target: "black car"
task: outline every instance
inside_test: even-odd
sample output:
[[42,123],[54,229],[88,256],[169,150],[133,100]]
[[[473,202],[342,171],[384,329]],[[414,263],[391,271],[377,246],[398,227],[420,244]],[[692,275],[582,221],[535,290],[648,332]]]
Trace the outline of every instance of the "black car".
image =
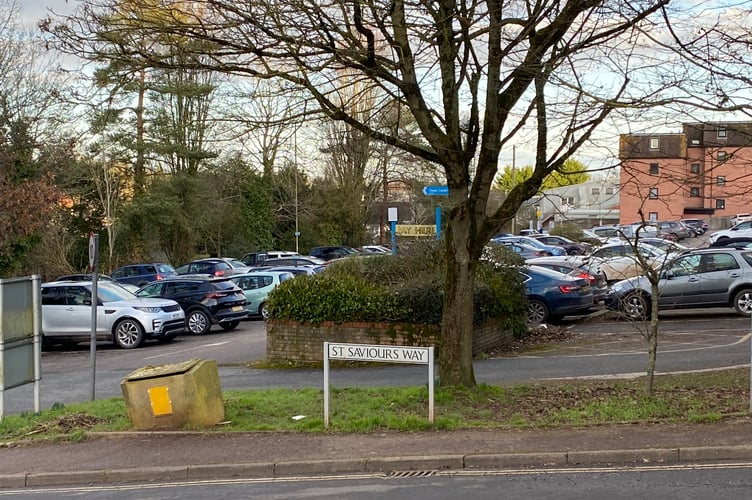
[[242,274],[247,272],[251,269],[240,261],[236,259],[216,257],[210,257],[196,260],[180,266],[175,270],[178,275],[203,275],[219,277],[225,277],[237,274]]
[[722,238],[717,240],[708,246],[713,248],[720,247],[752,247],[752,237],[735,237],[733,238]]
[[351,255],[358,254],[357,250],[351,247],[345,246],[321,246],[312,248],[309,252],[310,256],[316,257],[327,261],[348,256]]
[[131,264],[120,267],[111,273],[111,277],[121,283],[125,283],[135,285],[141,287],[153,281],[162,279],[169,276],[173,276],[177,274],[174,268],[170,264],[159,263],[143,263]]
[[210,331],[212,324],[217,324],[225,330],[231,330],[237,327],[242,319],[247,319],[246,298],[242,290],[232,281],[228,278],[220,278],[204,276],[180,276],[152,282],[135,293],[140,297],[155,297],[168,298],[178,302],[185,312],[188,332],[197,335],[203,335]]

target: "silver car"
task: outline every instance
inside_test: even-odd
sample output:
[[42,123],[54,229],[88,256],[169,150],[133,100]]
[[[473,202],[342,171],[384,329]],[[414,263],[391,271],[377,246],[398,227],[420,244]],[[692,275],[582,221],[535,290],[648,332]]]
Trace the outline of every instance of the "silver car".
[[[96,336],[98,341],[113,341],[119,348],[129,349],[141,346],[147,338],[154,338],[160,341],[170,341],[186,329],[185,315],[179,304],[173,300],[157,298],[139,298],[117,284],[104,281],[97,283],[98,302]],[[42,312],[42,331],[44,344],[88,342],[91,338],[91,293],[92,283],[81,281],[59,281],[41,284]]]

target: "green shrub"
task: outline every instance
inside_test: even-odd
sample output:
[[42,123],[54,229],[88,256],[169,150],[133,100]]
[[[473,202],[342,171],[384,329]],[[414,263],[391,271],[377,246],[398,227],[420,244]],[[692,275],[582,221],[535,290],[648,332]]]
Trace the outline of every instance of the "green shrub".
[[[439,325],[442,319],[444,291],[443,282],[445,263],[442,246],[434,242],[411,245],[411,250],[392,256],[353,257],[331,262],[323,275],[303,276],[284,282],[271,293],[267,303],[272,318],[319,324],[324,321],[345,322],[369,321]],[[503,325],[517,333],[525,330],[526,302],[519,274],[516,270],[521,263],[517,256],[505,249],[493,250],[479,263],[474,302],[474,322],[479,325],[489,320],[502,321]]]

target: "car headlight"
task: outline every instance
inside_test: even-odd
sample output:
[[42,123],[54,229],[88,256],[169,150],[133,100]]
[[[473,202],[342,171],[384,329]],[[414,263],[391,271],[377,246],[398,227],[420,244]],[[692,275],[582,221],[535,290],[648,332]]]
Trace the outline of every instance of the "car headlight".
[[160,307],[138,306],[140,307],[134,307],[136,310],[148,313],[158,313],[162,311],[161,307]]

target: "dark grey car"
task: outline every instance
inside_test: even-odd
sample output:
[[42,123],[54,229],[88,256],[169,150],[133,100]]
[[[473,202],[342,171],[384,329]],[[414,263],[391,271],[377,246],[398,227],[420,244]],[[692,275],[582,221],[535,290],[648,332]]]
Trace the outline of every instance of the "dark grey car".
[[[689,251],[678,256],[662,268],[658,286],[659,290],[658,306],[660,310],[718,307],[734,307],[739,314],[746,315],[752,314],[752,249],[730,248],[703,248]],[[642,276],[613,283],[604,303],[607,308],[623,312],[626,316],[636,319],[643,319],[649,316],[651,309],[651,285],[647,277]]]

